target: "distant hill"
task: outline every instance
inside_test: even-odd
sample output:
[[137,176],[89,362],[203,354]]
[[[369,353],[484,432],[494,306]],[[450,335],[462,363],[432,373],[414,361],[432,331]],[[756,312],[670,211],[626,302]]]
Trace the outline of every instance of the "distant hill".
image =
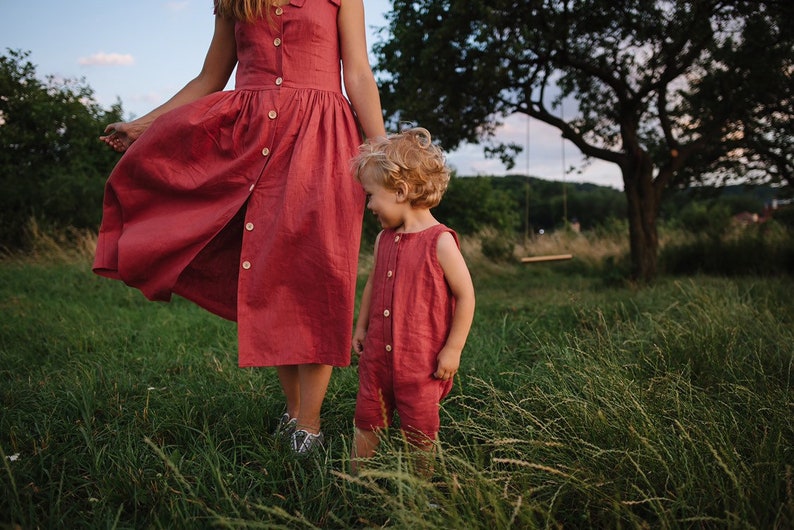
[[[490,218],[493,208],[503,207],[510,212],[509,216],[501,216],[500,220],[510,218],[507,228],[522,233],[528,227],[530,231],[536,232],[540,229],[548,230],[562,227],[567,222],[578,221],[584,230],[599,226],[612,219],[626,219],[626,199],[623,191],[593,183],[567,182],[511,174],[502,176],[453,177],[448,194],[451,204],[442,203],[438,209],[439,218],[447,218],[467,227],[477,226],[476,221],[465,222],[461,219],[470,211],[472,215]],[[740,184],[720,187],[695,187],[682,190],[668,190],[662,205],[660,220],[671,220],[681,215],[682,211],[696,203],[712,206],[718,203],[732,214],[748,212],[761,214],[774,198],[780,200],[792,195],[790,189],[763,185]],[[487,213],[478,209],[488,201]],[[460,195],[473,195],[466,200],[461,200]]]

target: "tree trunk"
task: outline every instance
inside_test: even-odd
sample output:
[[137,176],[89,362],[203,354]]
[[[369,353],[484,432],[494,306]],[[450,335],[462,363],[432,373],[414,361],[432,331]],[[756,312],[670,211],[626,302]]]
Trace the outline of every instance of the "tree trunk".
[[655,278],[657,271],[658,243],[657,220],[660,199],[653,182],[653,167],[647,154],[642,152],[635,157],[635,163],[622,167],[625,194],[627,198],[627,214],[629,226],[630,255],[631,259],[631,279],[649,283]]

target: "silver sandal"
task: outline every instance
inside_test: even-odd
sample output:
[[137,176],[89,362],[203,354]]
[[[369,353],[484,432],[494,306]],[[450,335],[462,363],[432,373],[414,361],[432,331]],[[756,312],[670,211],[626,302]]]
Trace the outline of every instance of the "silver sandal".
[[292,448],[295,453],[302,455],[306,455],[315,450],[323,447],[324,437],[323,433],[321,432],[314,434],[302,429],[299,429],[292,432],[291,436]]
[[289,437],[293,434],[296,428],[297,424],[297,418],[291,418],[288,413],[285,412],[279,420],[278,424],[274,433],[274,436],[278,436]]

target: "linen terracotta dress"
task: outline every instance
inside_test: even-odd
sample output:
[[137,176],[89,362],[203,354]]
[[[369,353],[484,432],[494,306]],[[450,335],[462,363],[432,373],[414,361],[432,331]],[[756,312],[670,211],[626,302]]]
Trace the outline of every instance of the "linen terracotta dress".
[[235,89],[212,94],[160,116],[122,157],[108,179],[93,271],[140,289],[150,300],[168,301],[174,292],[225,318],[238,321],[239,366],[273,366],[289,364],[318,363],[342,366],[349,364],[355,283],[365,193],[351,175],[349,162],[362,140],[351,106],[342,93],[337,25],[338,0],[292,0],[288,5],[271,9],[272,22],[237,23],[235,30],[238,60]]

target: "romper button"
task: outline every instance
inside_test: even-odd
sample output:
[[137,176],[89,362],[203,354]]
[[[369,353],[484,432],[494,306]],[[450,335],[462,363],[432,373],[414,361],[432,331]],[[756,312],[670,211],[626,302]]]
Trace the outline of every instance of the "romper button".
[[246,222],[245,228],[247,231],[251,231],[254,229],[254,225],[252,222],[248,222],[247,224]]
[[392,349],[391,345],[386,345],[385,349],[387,352],[391,352],[392,350]]
[[388,309],[385,309],[383,313],[384,317],[389,317],[390,313]]
[[400,238],[400,236],[395,236],[394,240],[395,242],[399,242]]
[[278,37],[274,39],[273,43],[276,47],[280,46],[282,42],[281,38],[278,38]]
[[275,11],[275,13],[278,17],[279,16],[283,14],[283,8],[281,7],[277,7]]
[[387,273],[387,277],[390,278],[393,276],[393,271],[389,270]]
[[277,112],[274,110],[272,110],[268,112],[268,117],[271,119],[275,119],[277,116]]
[[246,270],[250,269],[251,267],[251,263],[248,261],[244,261],[242,264],[242,268]]
[[266,147],[262,149],[262,155],[264,156],[268,156],[270,153],[270,151],[268,147]]
[[283,80],[283,78],[281,77],[277,77],[275,81],[275,83],[278,87],[279,86],[282,84]]

